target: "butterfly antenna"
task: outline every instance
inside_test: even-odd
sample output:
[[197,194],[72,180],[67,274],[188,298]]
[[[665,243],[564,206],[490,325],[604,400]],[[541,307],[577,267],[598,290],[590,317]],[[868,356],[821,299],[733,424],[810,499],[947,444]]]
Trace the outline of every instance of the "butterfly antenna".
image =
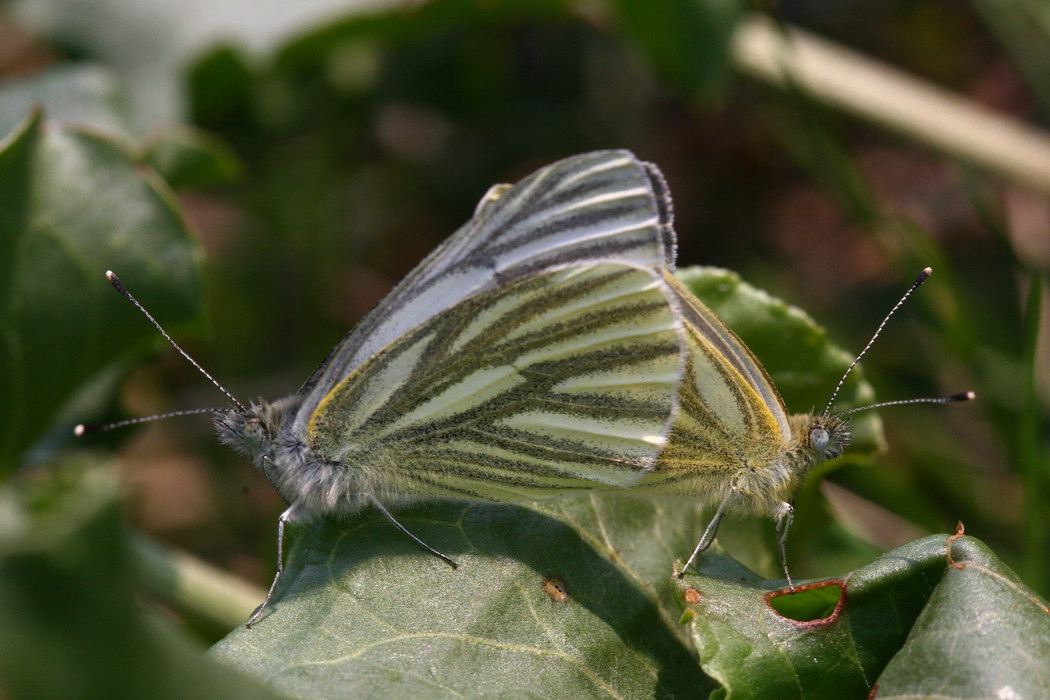
[[210,408],[201,408],[197,409],[192,409],[182,410],[123,420],[106,424],[96,425],[78,424],[74,429],[74,435],[78,437],[91,433],[103,432],[136,424],[157,420],[180,416],[214,412],[220,409]]
[[[823,414],[825,418],[829,416],[837,396],[847,379],[860,361],[873,345],[889,320],[919,286],[923,284],[932,274],[932,268],[926,267],[899,300],[886,315],[877,328],[870,340],[852,362],[839,381],[832,394]],[[926,399],[910,400],[890,403],[910,403],[947,402],[951,400],[966,400],[964,399]],[[874,408],[874,406],[864,408]]]
[[890,406],[916,404],[941,404],[974,400],[976,396],[975,392],[971,391],[964,391],[945,397],[919,398],[889,401],[855,408],[835,414],[835,417],[838,418],[863,411]]
[[245,406],[240,402],[198,363],[175,342],[172,338],[155,319],[134,297],[122,283],[114,272],[106,271],[106,277],[114,287],[121,294],[145,315],[152,324],[172,346],[176,350],[211,382],[215,386],[243,413],[248,412]]

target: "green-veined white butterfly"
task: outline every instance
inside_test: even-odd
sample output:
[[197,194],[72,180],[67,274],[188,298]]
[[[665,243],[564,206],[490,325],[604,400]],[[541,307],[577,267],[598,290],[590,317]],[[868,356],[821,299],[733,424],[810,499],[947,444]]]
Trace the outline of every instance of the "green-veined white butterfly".
[[931,273],[929,267],[923,271],[879,326],[875,334],[841,378],[822,414],[788,414],[782,398],[759,361],[737,335],[668,271],[664,275],[676,298],[676,308],[686,328],[687,362],[680,393],[678,410],[669,439],[656,464],[637,484],[636,489],[703,497],[719,507],[679,574],[683,575],[700,552],[711,545],[722,517],[727,510],[775,518],[780,558],[789,588],[793,586],[786,559],[785,543],[793,512],[793,501],[815,461],[839,457],[851,440],[851,426],[845,416],[861,411],[893,405],[924,403],[944,403],[974,399],[973,391],[942,398],[909,399],[872,404],[834,414],[830,411],[844,382],[882,330],[887,320]]
[[[454,564],[403,528],[384,506],[429,498],[518,500],[583,489],[632,488],[683,493],[720,504],[689,562],[711,542],[726,509],[775,516],[781,531],[781,557],[792,497],[815,459],[837,456],[849,440],[849,425],[838,416],[788,416],[779,394],[757,360],[735,334],[673,277],[675,242],[668,191],[659,170],[622,150],[583,154],[552,164],[513,186],[497,185],[482,199],[473,218],[408,275],[330,354],[296,394],[272,403],[244,406],[225,391],[235,408],[215,411],[220,439],[251,458],[290,505],[278,521],[278,574],[251,624],[265,608],[280,578],[284,523],[373,505],[424,548]],[[134,301],[114,275],[116,288]]]

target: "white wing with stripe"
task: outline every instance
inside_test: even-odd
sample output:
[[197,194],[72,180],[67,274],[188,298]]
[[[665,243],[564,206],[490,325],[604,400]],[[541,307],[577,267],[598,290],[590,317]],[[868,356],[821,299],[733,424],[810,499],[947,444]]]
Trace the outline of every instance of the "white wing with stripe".
[[303,434],[310,416],[324,396],[361,364],[406,333],[472,295],[555,266],[615,260],[636,266],[674,268],[675,245],[670,200],[664,180],[655,166],[640,161],[628,151],[598,151],[562,160],[542,169],[513,186],[493,188],[479,204],[475,216],[417,266],[330,354],[299,391],[303,398],[292,428],[295,434]]

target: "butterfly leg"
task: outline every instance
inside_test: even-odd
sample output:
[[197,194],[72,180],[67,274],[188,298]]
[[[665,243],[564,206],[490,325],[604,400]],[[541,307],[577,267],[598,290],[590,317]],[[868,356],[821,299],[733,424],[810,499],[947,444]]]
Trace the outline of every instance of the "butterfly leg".
[[297,504],[293,504],[279,516],[278,523],[277,546],[277,562],[276,573],[274,578],[262,604],[258,606],[252,615],[246,623],[246,628],[250,628],[260,616],[266,608],[274,593],[283,571],[283,551],[284,531],[286,522],[292,517],[296,510]]
[[776,531],[778,542],[778,550],[788,586],[789,590],[794,588],[793,582],[789,572],[786,556],[786,543],[788,532],[793,521],[794,511],[794,497],[791,501],[784,503],[782,512],[776,521]]
[[731,489],[723,499],[712,519],[707,526],[700,540],[680,572],[678,577],[682,577],[699,554],[709,548],[713,542],[720,522],[723,516],[733,491]]
[[412,533],[393,517],[391,513],[373,496],[370,496],[372,502],[377,508],[392,524],[422,547],[432,554],[442,559],[454,568],[458,568],[458,564],[448,556],[431,547]]

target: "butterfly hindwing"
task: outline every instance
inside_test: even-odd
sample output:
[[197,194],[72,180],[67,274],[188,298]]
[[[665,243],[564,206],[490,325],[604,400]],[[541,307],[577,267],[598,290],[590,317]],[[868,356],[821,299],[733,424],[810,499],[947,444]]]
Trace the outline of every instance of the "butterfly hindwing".
[[670,274],[665,274],[665,278],[674,293],[684,324],[689,331],[691,353],[711,368],[706,374],[718,376],[719,384],[726,384],[725,390],[715,387],[705,390],[699,368],[693,374],[694,383],[705,402],[710,404],[723,424],[739,433],[768,435],[771,440],[786,439],[790,432],[788,414],[782,398],[762,365],[743,341],[684,285]]
[[673,420],[683,363],[682,340],[670,289],[659,273],[625,264],[574,265],[538,272],[471,297],[433,317],[368,360],[326,395],[310,418],[305,440],[316,456],[345,464],[371,479],[372,492],[391,499],[408,494],[511,500],[546,495],[555,491],[604,485],[629,486],[655,464]]

